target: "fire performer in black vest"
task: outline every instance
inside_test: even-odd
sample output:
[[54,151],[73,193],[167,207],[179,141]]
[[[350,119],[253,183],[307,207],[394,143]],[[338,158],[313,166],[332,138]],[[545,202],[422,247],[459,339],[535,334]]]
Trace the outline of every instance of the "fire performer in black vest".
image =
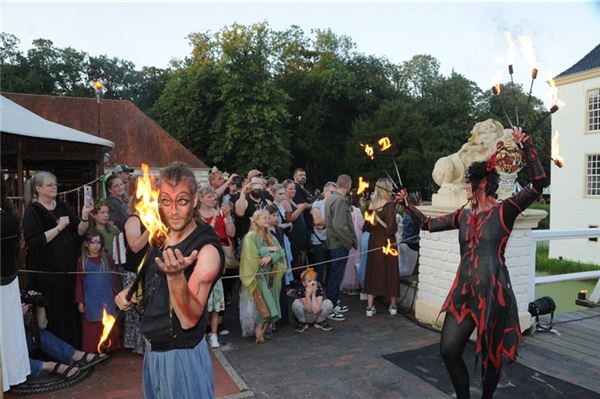
[[[465,187],[470,206],[465,206],[448,215],[435,218],[426,217],[413,205],[407,205],[406,210],[422,229],[432,232],[454,229],[459,229],[459,238],[461,258],[455,279],[440,312],[447,312],[442,329],[440,350],[453,383],[458,399],[470,398],[468,370],[462,358],[462,352],[473,330],[477,327],[476,353],[482,359],[483,398],[492,398],[499,379],[503,355],[511,361],[515,360],[521,336],[517,306],[504,256],[506,246],[517,216],[537,199],[548,182],[530,137],[518,129],[513,133],[514,141],[523,148],[533,185],[498,203],[495,193],[499,185],[499,175],[495,167],[496,153],[486,162],[473,162],[467,170]],[[401,190],[396,198],[401,204],[405,204],[406,190]]]
[[[192,171],[182,163],[175,162],[161,171],[159,184],[160,192],[158,199],[161,217],[168,228],[168,239],[159,247],[153,244],[142,269],[142,305],[143,311],[141,327],[147,346],[144,357],[143,374],[144,398],[214,398],[214,382],[211,362],[204,336],[207,324],[205,308],[210,291],[222,273],[224,262],[219,239],[213,229],[207,224],[194,222],[194,209],[198,203],[197,185]],[[121,310],[129,310],[137,301],[134,296],[130,302],[126,298],[128,289],[124,289],[114,300]]]

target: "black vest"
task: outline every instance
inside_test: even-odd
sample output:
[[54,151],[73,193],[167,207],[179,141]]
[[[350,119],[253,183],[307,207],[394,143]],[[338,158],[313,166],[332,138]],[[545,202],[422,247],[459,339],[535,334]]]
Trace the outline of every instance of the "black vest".
[[[150,341],[152,347],[161,347],[159,350],[182,349],[194,348],[204,337],[207,322],[206,311],[195,326],[187,330],[182,328],[175,311],[171,309],[168,285],[166,275],[155,263],[154,258],[160,254],[159,249],[152,247],[144,266],[144,284],[143,305],[144,311],[141,324],[141,331],[145,338]],[[224,265],[224,258],[219,239],[213,229],[205,223],[199,223],[196,229],[179,244],[167,248],[180,249],[184,256],[188,256],[195,249],[199,250],[205,245],[213,245],[218,249],[221,259],[220,272],[213,282],[209,294],[222,273]],[[183,272],[188,281],[195,267],[191,266]]]

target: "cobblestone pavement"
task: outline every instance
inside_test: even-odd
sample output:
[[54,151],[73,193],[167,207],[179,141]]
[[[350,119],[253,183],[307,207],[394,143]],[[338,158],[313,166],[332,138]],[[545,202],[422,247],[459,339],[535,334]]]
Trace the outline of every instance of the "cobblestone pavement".
[[[273,335],[272,339],[264,344],[255,344],[253,338],[242,338],[238,327],[231,320],[232,334],[224,338],[223,354],[258,398],[449,398],[446,394],[420,379],[387,361],[382,356],[390,353],[419,348],[439,341],[439,334],[418,326],[400,315],[390,317],[385,306],[376,304],[378,312],[372,319],[365,316],[365,302],[360,302],[356,296],[344,296],[344,303],[350,306],[346,321],[339,322],[329,321],[335,328],[328,333],[312,327],[300,335],[293,330],[293,323],[278,329]],[[233,317],[230,312],[227,318]]]

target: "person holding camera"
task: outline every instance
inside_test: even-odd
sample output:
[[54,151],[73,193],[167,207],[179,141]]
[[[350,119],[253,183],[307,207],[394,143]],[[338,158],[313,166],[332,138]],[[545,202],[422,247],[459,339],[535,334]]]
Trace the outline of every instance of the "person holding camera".
[[[46,298],[38,292],[32,290],[22,293],[21,297],[27,344],[30,355],[29,361],[31,370],[31,377],[36,377],[43,371],[60,377],[66,380],[76,379],[80,372],[101,362],[108,359],[108,355],[100,354],[86,353],[77,349],[71,345],[57,337],[46,329],[48,322],[46,315]],[[38,348],[56,361],[44,361],[30,358]]]
[[94,207],[92,198],[85,202],[80,219],[67,204],[57,199],[58,186],[56,176],[49,172],[39,172],[28,180],[28,189],[26,193],[30,201],[25,211],[23,222],[24,239],[28,247],[27,262],[29,270],[43,272],[30,274],[28,278],[29,288],[41,293],[48,299],[48,330],[57,336],[75,346],[81,343],[81,320],[75,304],[75,275],[64,274],[76,270],[77,257],[79,246],[77,235],[82,236],[89,226],[89,216]]

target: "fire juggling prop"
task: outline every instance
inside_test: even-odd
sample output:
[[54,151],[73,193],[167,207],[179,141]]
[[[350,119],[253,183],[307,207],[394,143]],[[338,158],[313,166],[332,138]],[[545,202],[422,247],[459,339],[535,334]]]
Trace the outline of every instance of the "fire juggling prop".
[[[158,200],[160,190],[154,189],[155,183],[154,177],[150,174],[148,165],[143,163],[141,167],[143,175],[138,181],[136,193],[136,197],[139,201],[135,206],[141,221],[150,233],[148,239],[150,244],[153,243],[161,247],[168,237],[168,227],[163,223],[159,213]],[[145,256],[138,268],[137,275],[125,298],[129,301],[137,289],[142,275],[141,270],[145,260]]]
[[398,256],[398,251],[394,248],[393,248],[389,238],[388,240],[387,238],[387,246],[382,247],[382,250],[385,255]]
[[364,220],[372,225],[375,225],[375,212],[373,211],[369,212],[367,209],[364,214]]
[[[531,80],[523,122],[523,129],[530,134],[534,134],[542,125],[547,118],[558,110],[564,103],[558,99],[558,93],[553,79],[549,79],[551,102],[551,106],[533,126],[529,129],[526,125],[528,121],[529,107],[531,101],[533,85],[538,75],[538,69],[535,67],[536,61],[533,44],[531,38],[524,36],[518,38],[521,45],[521,50],[525,59],[531,67]],[[511,35],[507,32],[505,35],[509,47],[507,56],[508,60],[508,69],[511,81],[514,110],[516,121],[516,125],[513,124],[507,112],[500,83],[501,72],[497,71],[495,79],[495,83],[492,88],[493,95],[499,98],[502,111],[513,130],[517,128],[520,124],[519,116],[516,101],[514,82],[513,78],[514,68],[514,55],[516,46],[512,39]],[[558,138],[556,135],[556,142],[553,138],[552,147],[552,156],[549,157],[555,165],[561,168],[564,166],[564,160],[558,153]],[[540,153],[548,156],[546,152],[539,150]],[[552,76],[551,71],[548,75]],[[557,151],[555,155],[554,151]]]
[[560,168],[564,167],[564,159],[560,156],[559,151],[559,132],[560,131],[556,130],[551,143],[551,159],[556,166]]
[[102,353],[108,351],[112,343],[110,339],[108,338],[113,327],[116,321],[116,318],[106,311],[106,304],[103,309],[102,323],[103,325],[103,331],[99,342],[97,348],[98,353]]
[[363,177],[359,177],[358,187],[357,191],[357,195],[360,195],[364,193],[369,187],[370,183],[362,178]]

